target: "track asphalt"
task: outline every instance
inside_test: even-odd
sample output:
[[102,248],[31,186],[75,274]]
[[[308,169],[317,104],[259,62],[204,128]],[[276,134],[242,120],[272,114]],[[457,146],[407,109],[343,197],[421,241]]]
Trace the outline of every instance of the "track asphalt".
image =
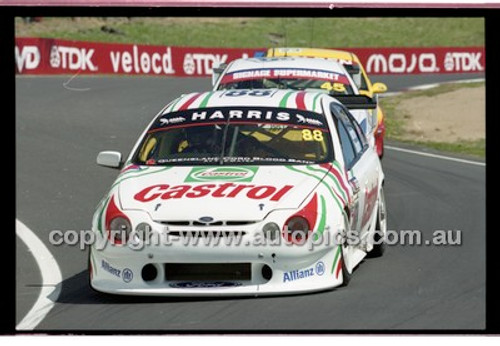
[[[98,151],[117,150],[126,155],[140,134],[160,108],[183,92],[204,91],[210,88],[209,79],[177,79],[113,77],[76,77],[68,83],[69,77],[17,77],[16,82],[16,216],[42,240],[59,264],[63,280],[60,295],[53,308],[38,326],[36,330],[91,330],[128,331],[132,330],[242,332],[273,330],[283,332],[305,331],[420,330],[481,329],[485,327],[485,237],[485,167],[421,156],[405,152],[386,150],[383,164],[386,177],[385,187],[388,212],[388,227],[392,230],[420,230],[424,240],[431,240],[434,230],[460,231],[462,244],[458,246],[421,246],[399,245],[389,246],[385,255],[377,259],[366,259],[356,270],[348,287],[325,292],[285,297],[200,299],[119,297],[97,294],[88,287],[87,253],[74,246],[54,246],[50,244],[48,235],[51,230],[84,230],[90,228],[92,214],[97,204],[109,188],[118,171],[97,166],[95,161]],[[40,289],[41,276],[29,249],[17,237],[16,248],[16,290],[17,324],[36,301]],[[441,81],[433,77],[408,78],[377,78],[388,83],[392,92],[416,85]]]

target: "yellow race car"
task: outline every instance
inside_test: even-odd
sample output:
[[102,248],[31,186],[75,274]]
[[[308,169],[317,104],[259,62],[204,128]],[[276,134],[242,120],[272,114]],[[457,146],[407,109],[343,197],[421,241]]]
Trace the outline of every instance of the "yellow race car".
[[[387,86],[383,83],[378,82],[372,84],[366,73],[366,72],[358,57],[353,53],[347,51],[328,49],[302,48],[269,48],[266,54],[267,57],[278,57],[293,56],[310,57],[334,59],[341,62],[351,75],[359,90],[360,94],[372,97],[376,94],[387,92]],[[384,153],[384,142],[385,128],[383,111],[379,105],[376,110],[377,112],[377,126],[375,130],[375,144],[379,157],[382,158]]]

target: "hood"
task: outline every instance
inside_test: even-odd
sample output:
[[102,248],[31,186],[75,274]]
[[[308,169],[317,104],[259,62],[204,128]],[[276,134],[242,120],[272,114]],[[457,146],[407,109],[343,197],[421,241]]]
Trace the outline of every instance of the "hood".
[[210,217],[217,221],[260,221],[272,210],[289,208],[296,209],[324,178],[328,171],[318,165],[308,166],[248,166],[144,167],[135,166],[131,169],[126,168],[118,178],[116,185],[122,210],[144,210],[156,221],[180,221],[197,220],[202,217]]

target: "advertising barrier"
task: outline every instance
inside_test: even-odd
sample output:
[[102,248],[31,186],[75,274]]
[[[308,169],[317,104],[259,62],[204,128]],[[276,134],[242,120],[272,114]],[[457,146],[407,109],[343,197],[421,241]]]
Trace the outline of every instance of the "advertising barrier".
[[[106,43],[76,41],[42,38],[16,38],[15,52],[16,74],[44,75],[53,74],[97,74],[140,75],[183,77],[209,77],[212,73],[212,68],[239,58],[252,57],[257,54],[264,52],[267,48],[208,48]],[[343,49],[355,53],[360,59],[368,74],[421,74],[444,73],[479,73],[485,71],[484,47],[450,47],[406,48],[353,48]]]
[[484,47],[442,47],[420,48],[408,48],[363,48],[351,49],[359,58],[366,70],[367,74],[409,74],[450,73],[479,73],[485,71],[485,66]]

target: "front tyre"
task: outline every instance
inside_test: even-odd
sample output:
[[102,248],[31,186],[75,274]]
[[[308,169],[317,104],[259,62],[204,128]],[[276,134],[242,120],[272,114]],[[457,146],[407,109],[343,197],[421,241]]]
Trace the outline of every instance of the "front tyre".
[[[342,278],[342,282],[341,287],[344,287],[348,285],[351,279],[351,277],[352,273],[349,272],[347,268],[346,259],[348,260],[350,259],[349,254],[349,250],[351,250],[351,246],[348,243],[346,238],[342,239],[342,241],[340,254],[341,268]],[[346,226],[345,232],[349,231],[349,228],[348,230],[350,224],[346,215],[344,213],[344,222],[345,228]]]
[[351,279],[351,273],[349,273],[346,265],[344,253],[344,249],[342,249],[341,253],[341,257],[340,261],[341,261],[342,281],[341,287],[344,287],[348,285]]
[[89,245],[88,252],[88,267],[87,265],[88,271],[88,284],[91,290],[97,293],[102,293],[98,291],[92,286],[92,284],[93,276],[95,272],[95,268],[93,267],[91,258],[92,254],[91,255],[92,250],[90,246]]
[[381,187],[378,200],[378,205],[377,218],[374,237],[373,236],[374,245],[373,243],[373,249],[366,255],[371,258],[377,257],[381,257],[385,252],[386,246],[384,239],[386,235],[387,231],[387,212],[386,208],[385,197],[383,187]]

